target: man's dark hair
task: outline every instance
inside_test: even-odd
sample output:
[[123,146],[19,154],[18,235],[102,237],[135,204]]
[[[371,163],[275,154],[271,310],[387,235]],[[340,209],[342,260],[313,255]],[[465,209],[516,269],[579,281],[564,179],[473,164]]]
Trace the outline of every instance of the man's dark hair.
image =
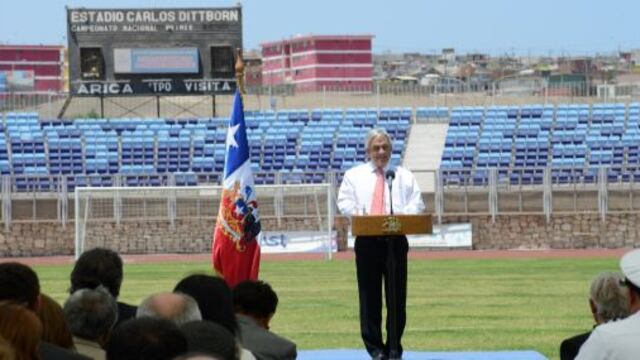
[[70,294],[78,290],[85,288],[94,289],[100,285],[106,287],[114,298],[118,298],[120,289],[123,278],[123,265],[122,260],[118,254],[111,250],[103,248],[94,248],[83,253],[76,262],[71,274],[71,283]]
[[269,284],[262,281],[252,281],[248,280],[237,284],[233,291],[233,300],[236,311],[250,315],[265,318],[270,316],[275,313],[278,302],[278,297]]
[[186,277],[179,282],[175,287],[173,291],[183,293],[189,295],[195,299],[198,304],[203,320],[211,321],[219,324],[225,327],[235,336],[238,330],[237,320],[234,312],[233,303],[233,299],[231,290],[224,280],[218,277],[201,274],[194,274]]
[[9,300],[27,305],[30,309],[35,310],[37,306],[40,293],[40,286],[38,276],[29,266],[15,262],[8,262],[6,263],[0,263],[0,300]]
[[168,320],[159,318],[144,317],[128,320],[122,323],[119,327],[115,328],[106,347],[107,360],[170,360],[177,356],[187,352],[187,342],[185,337],[175,324]]
[[225,360],[232,360],[236,359],[238,350],[235,339],[233,334],[221,325],[210,321],[194,321],[182,325],[180,329],[184,334],[187,340],[189,351],[202,353],[219,357]]

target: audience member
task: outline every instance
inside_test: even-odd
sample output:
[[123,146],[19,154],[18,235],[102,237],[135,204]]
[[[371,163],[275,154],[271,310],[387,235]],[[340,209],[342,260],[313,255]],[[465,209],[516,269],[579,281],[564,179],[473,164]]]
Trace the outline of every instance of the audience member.
[[118,327],[114,329],[108,342],[106,349],[108,360],[169,360],[174,358],[187,352],[187,340],[183,334],[174,323],[166,319],[150,317],[145,317],[127,320]]
[[203,319],[217,323],[223,326],[236,336],[237,332],[237,320],[233,309],[232,294],[231,290],[224,280],[218,277],[201,274],[194,274],[186,277],[179,282],[174,289],[174,292],[180,292],[191,296],[198,304]]
[[626,253],[622,258],[620,262],[621,270],[625,277],[624,283],[629,290],[629,298],[628,307],[630,315],[626,318],[618,321],[614,321],[597,326],[592,332],[589,337],[580,349],[576,358],[577,360],[600,359],[607,359],[628,360],[637,359],[640,352],[640,312],[640,270],[640,248]]
[[[607,322],[625,318],[628,314],[628,303],[629,299],[628,290],[622,283],[623,279],[621,275],[609,272],[603,272],[593,279],[590,289],[589,302],[589,306],[595,323],[594,327]],[[591,331],[563,340],[561,344],[560,351],[560,356],[561,360],[574,360],[580,348],[590,335]]]
[[238,353],[239,350],[233,334],[221,325],[210,321],[194,321],[182,325],[180,329],[184,334],[187,340],[189,351],[216,356],[223,360],[236,360],[239,358]]
[[276,311],[278,301],[278,297],[269,284],[261,281],[245,281],[238,284],[233,290],[233,300],[241,333],[242,344],[255,355],[258,360],[279,359],[295,359],[297,355],[296,344],[270,331],[269,324]]
[[196,352],[191,352],[184,355],[174,358],[174,360],[224,360],[220,358],[219,357],[207,354],[204,354]]
[[24,306],[20,304],[5,301],[0,304],[0,336],[7,340],[12,347],[14,352],[14,356],[16,360],[23,360],[42,359],[38,351],[42,337],[42,326],[38,318],[35,313]]
[[[93,289],[100,285],[106,287],[115,299],[119,297],[121,285],[123,280],[123,265],[122,260],[118,254],[111,250],[103,248],[94,248],[81,254],[75,264],[71,274],[71,281],[70,294],[79,289],[86,288]],[[116,326],[127,319],[134,318],[136,313],[136,307],[125,303],[118,302],[118,314]]]
[[64,315],[68,321],[77,351],[96,360],[102,360],[106,358],[106,353],[103,349],[107,341],[112,329],[115,324],[117,315],[117,306],[116,301],[110,294],[107,289],[99,285],[96,289],[80,289],[71,294],[64,305]]
[[[0,263],[0,301],[5,300],[19,303],[24,305],[35,314],[40,306],[40,284],[36,273],[29,266],[16,262],[8,262],[4,263]],[[40,357],[44,360],[53,359],[88,359],[84,356],[44,341],[42,341],[39,350]]]
[[[14,352],[10,344],[1,335],[0,337],[0,359],[3,360],[15,360],[15,357]],[[191,360],[195,360],[197,359],[193,359]],[[206,359],[201,359],[204,360]]]
[[[202,315],[202,319],[220,324],[232,333],[238,341],[239,333],[237,321],[233,307],[233,299],[231,290],[225,281],[221,278],[213,276],[201,274],[194,274],[186,277],[179,282],[173,291],[187,294],[194,298],[198,304]],[[255,359],[252,353],[240,345],[240,360],[250,360]]]
[[37,314],[43,326],[43,341],[71,350],[75,350],[75,348],[71,333],[61,307],[55,300],[48,296],[41,293],[40,296],[40,305],[37,310]]
[[147,317],[156,317],[168,319],[179,326],[188,322],[201,320],[202,318],[197,302],[191,296],[180,293],[163,292],[150,295],[141,303],[137,310],[136,318]]

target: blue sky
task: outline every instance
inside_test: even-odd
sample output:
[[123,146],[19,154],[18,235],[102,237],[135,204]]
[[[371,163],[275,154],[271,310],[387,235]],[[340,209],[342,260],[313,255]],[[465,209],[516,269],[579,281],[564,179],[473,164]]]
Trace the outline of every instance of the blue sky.
[[[542,55],[582,55],[640,48],[640,0],[542,0],[532,1],[510,0],[443,0],[439,1],[415,0],[243,0],[243,31],[245,48],[257,48],[261,42],[286,38],[299,34],[374,34],[374,51],[438,53],[443,47],[454,47],[458,53],[477,51],[493,54]],[[0,10],[0,42],[12,44],[66,44],[65,6],[146,8],[151,7],[190,7],[233,6],[237,1],[149,0],[145,1],[123,0],[98,1],[94,0],[3,0]]]

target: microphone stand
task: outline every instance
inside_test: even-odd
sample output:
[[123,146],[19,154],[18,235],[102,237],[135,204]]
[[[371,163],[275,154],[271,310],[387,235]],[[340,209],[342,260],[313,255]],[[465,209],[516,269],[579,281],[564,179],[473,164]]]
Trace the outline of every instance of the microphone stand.
[[[389,357],[393,356],[397,357],[399,350],[399,341],[397,332],[397,325],[398,321],[397,316],[396,279],[396,271],[395,246],[396,236],[387,236],[386,240],[388,245],[387,264],[388,275],[386,292],[388,299],[387,307],[388,317],[387,321],[389,342],[387,344],[389,352]],[[386,177],[388,181],[390,205],[390,215],[394,216],[393,203],[392,182],[395,177],[394,173],[388,170]]]

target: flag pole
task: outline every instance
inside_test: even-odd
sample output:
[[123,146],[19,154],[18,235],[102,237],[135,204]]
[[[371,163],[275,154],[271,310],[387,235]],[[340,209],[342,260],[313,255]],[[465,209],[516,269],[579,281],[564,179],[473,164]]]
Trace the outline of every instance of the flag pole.
[[242,55],[242,48],[236,48],[235,74],[236,78],[237,86],[241,95],[243,95],[246,93],[244,83],[244,78],[245,66]]

